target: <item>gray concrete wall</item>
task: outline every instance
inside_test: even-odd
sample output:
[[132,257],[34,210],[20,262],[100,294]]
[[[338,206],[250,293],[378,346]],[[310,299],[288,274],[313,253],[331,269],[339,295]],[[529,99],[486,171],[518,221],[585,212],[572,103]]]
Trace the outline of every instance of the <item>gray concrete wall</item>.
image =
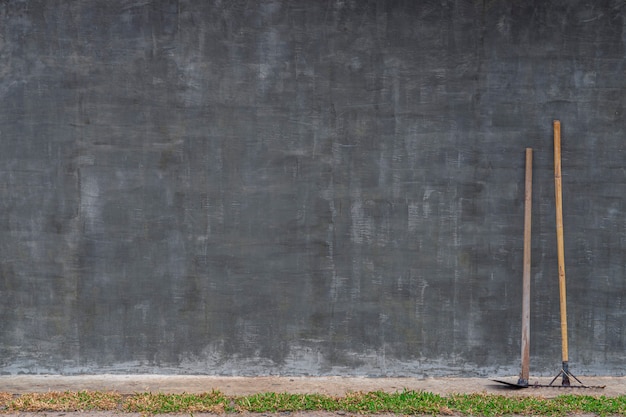
[[575,373],[624,374],[626,343],[626,123],[624,118],[626,33],[624,0],[584,1],[337,1],[91,1],[15,1],[0,2],[0,371],[6,373],[91,373],[114,372],[398,376],[515,374],[519,371],[524,180],[524,148],[535,148],[533,225],[531,374],[553,375],[561,362],[553,178],[552,119],[562,120],[564,221],[571,368]]

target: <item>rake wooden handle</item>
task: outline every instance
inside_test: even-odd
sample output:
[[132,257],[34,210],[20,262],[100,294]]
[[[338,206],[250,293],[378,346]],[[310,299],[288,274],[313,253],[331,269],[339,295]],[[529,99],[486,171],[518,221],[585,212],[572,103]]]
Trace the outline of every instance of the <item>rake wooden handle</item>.
[[553,122],[554,140],[554,158],[555,180],[556,221],[557,243],[558,270],[559,278],[560,308],[562,347],[562,361],[567,364],[568,361],[567,317],[566,300],[566,287],[564,257],[563,227],[562,204],[562,190],[561,167],[561,127],[559,119]]

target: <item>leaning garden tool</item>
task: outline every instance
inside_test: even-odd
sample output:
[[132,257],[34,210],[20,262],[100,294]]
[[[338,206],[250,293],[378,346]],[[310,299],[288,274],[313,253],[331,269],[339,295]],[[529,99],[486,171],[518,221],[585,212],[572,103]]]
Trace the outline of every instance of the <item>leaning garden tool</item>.
[[521,350],[521,372],[517,383],[509,382],[501,380],[493,380],[506,385],[512,388],[527,388],[529,379],[530,325],[530,284],[531,246],[532,192],[532,148],[526,148],[525,194],[524,219],[523,268],[523,287],[522,310],[522,327]]
[[[557,256],[558,260],[559,290],[562,349],[562,366],[560,371],[552,380],[548,386],[554,386],[553,384],[560,375],[562,378],[561,387],[602,388],[605,386],[592,387],[584,385],[578,378],[569,371],[568,352],[567,318],[566,299],[566,281],[565,276],[564,253],[563,227],[562,204],[561,157],[561,127],[559,119],[553,122],[554,142],[555,197],[556,207]],[[577,381],[581,385],[571,385],[570,377]]]
[[561,331],[562,351],[562,369],[552,381],[550,385],[560,376],[562,376],[562,386],[570,386],[570,376],[577,380],[569,371],[568,362],[568,344],[567,321],[566,296],[566,287],[564,257],[563,223],[562,210],[562,189],[561,166],[561,152],[560,121],[556,120],[553,122],[554,142],[554,168],[555,190],[556,218],[557,250],[559,285]]
[[557,248],[559,287],[562,351],[562,367],[560,371],[548,385],[552,385],[556,379],[560,376],[562,377],[561,385],[565,387],[571,386],[570,376],[582,385],[585,385],[569,371],[568,356],[567,308],[566,307],[566,283],[564,257],[563,223],[562,208],[562,189],[561,166],[561,128],[559,119],[553,122],[554,142],[554,167],[555,189],[556,217]]

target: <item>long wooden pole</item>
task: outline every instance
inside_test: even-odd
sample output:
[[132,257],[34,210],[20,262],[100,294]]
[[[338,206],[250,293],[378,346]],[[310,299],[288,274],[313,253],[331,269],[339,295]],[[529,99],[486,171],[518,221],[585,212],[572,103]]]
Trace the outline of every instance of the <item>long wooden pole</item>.
[[531,263],[531,250],[532,194],[532,168],[533,152],[531,148],[526,148],[525,194],[524,236],[523,263],[523,289],[522,312],[522,331],[521,354],[521,373],[518,381],[518,385],[528,385],[529,377],[530,349],[530,307]]
[[561,127],[559,119],[553,122],[554,140],[554,158],[555,180],[556,221],[557,243],[558,270],[559,280],[560,306],[561,329],[562,345],[563,379],[563,385],[569,385],[568,370],[568,349],[567,326],[566,291],[564,256],[563,227],[562,204],[561,154]]

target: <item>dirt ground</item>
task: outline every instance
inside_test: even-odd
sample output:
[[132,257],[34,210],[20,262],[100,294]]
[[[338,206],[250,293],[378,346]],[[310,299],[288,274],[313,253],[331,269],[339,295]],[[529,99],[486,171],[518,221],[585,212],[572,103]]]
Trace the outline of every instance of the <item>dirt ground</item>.
[[[604,388],[560,388],[560,379],[555,382],[555,388],[536,388],[531,386],[536,383],[549,384],[552,378],[530,378],[531,387],[525,389],[513,390],[488,378],[429,378],[425,379],[409,378],[323,377],[282,377],[278,376],[254,377],[181,376],[167,375],[99,375],[77,376],[39,375],[27,375],[7,376],[0,376],[0,392],[8,392],[16,394],[30,392],[95,390],[102,391],[113,391],[125,394],[140,392],[187,393],[198,393],[218,390],[227,395],[236,396],[267,392],[313,393],[341,396],[351,392],[363,392],[378,391],[393,392],[405,390],[424,391],[442,395],[448,395],[456,393],[492,393],[506,395],[533,395],[548,398],[568,393],[611,396],[626,395],[626,377],[595,377],[577,376],[586,386],[604,386]],[[498,378],[506,381],[517,382],[516,376]],[[574,387],[579,385],[572,380]]]

